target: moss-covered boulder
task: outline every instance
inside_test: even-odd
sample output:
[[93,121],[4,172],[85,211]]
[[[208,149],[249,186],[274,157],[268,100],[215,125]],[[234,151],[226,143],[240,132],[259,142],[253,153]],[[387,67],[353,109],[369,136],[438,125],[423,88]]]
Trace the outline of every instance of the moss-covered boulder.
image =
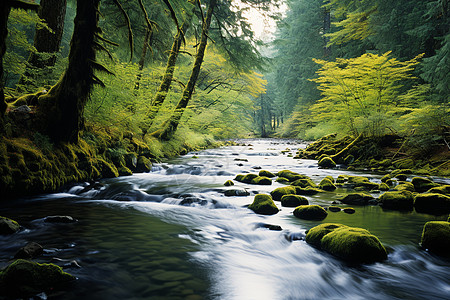
[[372,235],[369,231],[361,228],[347,227],[339,227],[325,235],[323,237],[321,241],[321,249],[343,260],[358,263],[372,263],[382,261],[387,259],[387,251],[376,236]]
[[298,187],[299,186],[295,187],[297,196],[298,195],[314,195],[318,193],[323,192],[321,189],[310,187],[304,187],[306,188]]
[[310,220],[322,220],[326,218],[328,214],[326,210],[322,207],[318,205],[301,205],[296,208],[293,212],[294,216],[301,219]]
[[147,157],[143,156],[139,156],[137,160],[136,168],[135,171],[140,173],[149,172],[150,172],[152,166],[151,162]]
[[437,254],[448,257],[450,256],[450,223],[443,221],[430,221],[425,224],[423,230],[421,240],[421,244],[424,249],[428,249],[429,251]]
[[379,188],[377,188],[381,191],[388,191],[390,189],[388,185],[386,183],[382,182],[383,183],[379,184]]
[[270,178],[262,176],[259,176],[251,180],[251,184],[264,185],[270,185],[272,184],[272,180]]
[[296,186],[303,187],[301,188],[312,187],[316,187],[316,184],[309,178],[301,178],[303,179],[298,179],[291,183],[291,185]]
[[75,280],[75,277],[62,271],[60,267],[53,264],[41,264],[22,259],[18,259],[0,273],[0,289],[4,294],[5,296],[17,298],[27,298],[42,292],[49,291],[62,286],[71,281]]
[[359,176],[348,176],[348,180],[346,184],[347,186],[355,188],[359,188],[362,190],[368,190],[368,191],[377,189],[379,188],[379,184],[370,181],[367,177]]
[[406,181],[408,177],[406,174],[399,174],[394,177],[400,181]]
[[344,260],[356,263],[371,263],[381,261],[387,258],[387,254],[386,250],[377,237],[371,234],[365,229],[349,227],[341,224],[325,223],[309,229],[305,239],[308,244],[328,252],[333,255]]
[[341,184],[344,183],[348,181],[348,176],[344,175],[339,175],[336,180],[336,184],[337,183]]
[[283,184],[290,184],[289,180],[283,177],[278,177],[276,180],[276,182]]
[[297,195],[291,194],[287,195],[283,195],[281,199],[281,205],[285,207],[296,207],[302,205],[308,205],[309,203],[307,199],[305,197]]
[[276,176],[276,175],[269,171],[265,170],[260,170],[258,175],[264,177],[272,178]]
[[326,191],[333,191],[337,188],[336,187],[332,181],[328,178],[324,178],[319,184],[319,188]]
[[336,167],[336,163],[334,162],[332,158],[328,157],[323,157],[318,163],[319,167],[327,169],[335,168]]
[[224,184],[224,186],[233,186],[234,184],[235,183],[231,180],[227,180]]
[[414,206],[417,212],[426,213],[437,215],[447,214],[450,213],[450,197],[442,194],[432,193],[427,193],[425,194],[419,194],[415,196],[414,201]]
[[404,191],[404,190],[412,192],[415,192],[415,189],[413,184],[409,182],[402,181],[401,183],[400,181],[398,185],[394,187],[394,190],[400,191]]
[[386,183],[386,181],[387,181],[392,178],[390,174],[388,174],[384,175],[381,179],[381,182]]
[[414,196],[412,192],[405,190],[401,191],[390,191],[384,193],[379,197],[379,201],[383,208],[395,210],[412,210],[414,203]]
[[0,235],[7,235],[15,233],[20,230],[20,225],[15,221],[11,219],[4,217],[0,216]]
[[275,204],[271,196],[270,195],[262,194],[256,194],[254,200],[252,204],[247,207],[255,212],[255,213],[265,215],[272,215],[278,213],[279,209],[278,208]]
[[279,177],[285,178],[290,182],[292,182],[298,179],[307,178],[307,176],[296,173],[289,170],[284,170],[277,172],[276,176],[277,175]]
[[282,196],[292,194],[296,194],[296,188],[293,186],[288,186],[284,187],[281,187],[277,188],[270,193],[271,197],[272,195],[273,200],[280,201],[281,201]]
[[413,177],[411,181],[412,184],[414,185],[415,191],[420,192],[424,192],[434,187],[438,187],[440,185],[436,183],[435,183],[431,180],[427,178],[419,177]]
[[441,185],[443,186],[435,187],[434,187],[427,191],[429,193],[438,193],[446,195],[450,195],[450,185]]
[[374,197],[368,194],[362,193],[350,193],[339,199],[342,203],[350,205],[358,205],[362,206],[367,205],[369,201],[374,199]]
[[236,174],[235,180],[240,182],[247,183],[252,183],[252,180],[258,177],[260,177],[256,174],[248,174],[242,175],[244,174],[238,174],[237,176]]

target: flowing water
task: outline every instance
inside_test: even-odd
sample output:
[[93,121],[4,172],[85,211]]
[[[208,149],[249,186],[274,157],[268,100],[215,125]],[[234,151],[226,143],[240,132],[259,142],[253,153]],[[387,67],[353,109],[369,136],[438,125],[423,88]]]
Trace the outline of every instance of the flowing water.
[[[249,185],[236,182],[236,186],[224,187],[223,183],[239,173],[258,172],[259,167],[274,172],[287,169],[309,176],[317,183],[328,174],[336,178],[340,174],[364,175],[379,183],[381,175],[334,170],[318,169],[316,160],[293,160],[289,154],[306,145],[296,141],[276,140],[245,140],[246,146],[233,146],[193,153],[153,166],[152,172],[105,180],[99,185],[78,184],[64,192],[15,201],[3,201],[0,207],[0,215],[16,219],[24,227],[20,232],[11,236],[0,236],[0,267],[4,267],[10,262],[16,251],[30,241],[38,242],[45,247],[45,254],[38,261],[63,265],[75,260],[81,267],[65,269],[79,279],[63,291],[40,295],[41,299],[232,299],[240,300],[313,299],[450,299],[450,261],[429,254],[418,247],[424,222],[435,220],[446,220],[446,216],[435,216],[413,212],[384,211],[378,206],[355,207],[356,214],[330,213],[323,222],[333,222],[365,228],[374,233],[389,250],[389,256],[386,262],[357,266],[347,264],[306,244],[301,238],[308,229],[322,222],[299,220],[292,215],[293,208],[282,208],[278,214],[270,216],[257,215],[246,207],[257,193],[267,193],[282,185],[275,182],[270,186]],[[329,205],[347,190],[339,190],[307,197],[312,204]],[[71,215],[79,220],[75,224],[50,224],[43,221],[48,215]],[[249,191],[249,196],[225,197],[224,190],[237,188]],[[268,224],[282,226],[282,231],[268,230]],[[434,180],[446,182],[441,177]]]

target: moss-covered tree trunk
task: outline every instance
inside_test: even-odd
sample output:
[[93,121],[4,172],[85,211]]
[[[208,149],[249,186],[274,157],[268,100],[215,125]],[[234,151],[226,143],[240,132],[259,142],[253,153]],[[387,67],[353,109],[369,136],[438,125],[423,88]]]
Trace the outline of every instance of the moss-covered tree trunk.
[[203,24],[202,29],[202,33],[200,43],[198,47],[197,53],[192,71],[188,82],[183,92],[182,96],[169,120],[165,122],[162,129],[155,132],[152,135],[157,137],[161,139],[168,140],[176,131],[179,125],[182,116],[191,98],[200,72],[204,57],[206,49],[208,38],[208,32],[210,27],[213,14],[217,1],[215,0],[211,0],[207,12],[206,17]]
[[152,126],[154,119],[165,100],[173,79],[173,76],[178,56],[183,39],[184,34],[189,25],[187,20],[178,31],[174,39],[170,53],[168,59],[164,76],[156,94],[156,95],[148,112],[146,118],[148,121],[144,130],[145,131]]
[[37,51],[30,54],[28,61],[29,67],[20,80],[20,84],[27,84],[31,81],[27,77],[33,77],[33,69],[42,69],[46,67],[54,66],[56,59],[56,55],[59,51],[63,33],[65,16],[66,12],[67,0],[41,0],[38,12],[38,16],[45,21],[52,32],[44,28],[36,27],[36,31],[34,39],[34,46]]
[[95,83],[102,83],[94,75],[94,70],[106,70],[95,61],[96,57],[96,35],[100,31],[98,27],[99,11],[99,4],[100,0],[77,0],[77,7],[76,16],[74,22],[74,30],[71,42],[68,67],[59,81],[47,94],[40,97],[39,102],[38,118],[42,121],[43,131],[49,135],[54,141],[77,142],[80,130],[84,128],[84,121],[83,114],[85,105]]
[[147,28],[146,33],[144,39],[142,52],[141,57],[138,63],[139,69],[138,74],[136,77],[135,90],[138,90],[140,87],[140,81],[142,77],[142,69],[143,71],[145,65],[145,61],[147,54],[148,49],[151,45],[151,43],[153,35],[153,31],[151,28]]

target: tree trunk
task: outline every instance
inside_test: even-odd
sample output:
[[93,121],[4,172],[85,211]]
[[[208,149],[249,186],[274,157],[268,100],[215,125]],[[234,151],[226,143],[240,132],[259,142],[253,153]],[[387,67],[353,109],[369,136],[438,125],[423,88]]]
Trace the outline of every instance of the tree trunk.
[[34,46],[37,51],[30,54],[28,61],[29,66],[20,79],[19,84],[32,84],[32,78],[41,77],[33,72],[34,68],[38,70],[47,67],[51,67],[55,65],[57,54],[59,51],[63,33],[66,10],[67,0],[41,0],[38,15],[42,19],[44,19],[48,26],[53,32],[49,32],[47,29],[36,27],[36,31],[34,39]]
[[145,61],[148,49],[151,43],[153,33],[152,29],[148,28],[147,28],[144,40],[142,52],[140,60],[138,64],[139,68],[139,72],[137,76],[136,77],[135,90],[138,90],[140,86],[140,80],[142,76],[142,71],[145,65]]
[[149,110],[147,113],[146,120],[147,118],[148,122],[145,126],[144,131],[145,132],[152,126],[154,119],[159,111],[166,97],[171,85],[175,68],[176,63],[182,42],[183,42],[183,36],[189,25],[187,20],[182,26],[181,31],[178,32],[174,39],[171,50],[169,55],[165,72],[163,79],[159,87],[155,97]]
[[217,0],[211,0],[207,12],[205,20],[202,27],[202,34],[196,57],[192,71],[188,82],[183,92],[183,94],[175,109],[175,110],[170,118],[164,125],[162,129],[158,131],[151,134],[161,139],[168,140],[176,131],[180,122],[182,116],[192,96],[201,68],[206,49],[208,38],[208,33],[212,18],[213,12],[216,6]]
[[68,67],[62,77],[56,85],[52,87],[48,94],[40,97],[39,102],[38,118],[42,121],[43,130],[55,141],[73,142],[74,143],[78,142],[79,131],[84,127],[84,121],[83,114],[85,105],[91,92],[92,88],[95,83],[102,84],[94,74],[94,69],[106,71],[102,66],[95,62],[96,56],[95,44],[96,42],[96,33],[99,32],[98,23],[99,14],[98,12],[100,0],[77,0],[77,7],[76,16],[74,22],[74,30],[71,42]]

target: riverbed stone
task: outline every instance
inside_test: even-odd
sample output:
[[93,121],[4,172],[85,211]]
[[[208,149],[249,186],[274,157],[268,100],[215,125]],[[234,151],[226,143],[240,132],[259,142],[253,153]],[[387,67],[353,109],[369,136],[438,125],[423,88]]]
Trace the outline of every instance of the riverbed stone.
[[334,162],[332,158],[328,157],[323,157],[318,163],[319,167],[327,169],[335,168],[336,167],[336,163]]
[[302,205],[307,205],[309,204],[308,200],[304,197],[299,195],[290,194],[288,195],[283,195],[281,199],[281,205],[285,207],[296,207]]
[[60,287],[66,283],[75,280],[75,277],[63,271],[59,266],[52,264],[41,264],[22,259],[18,259],[4,269],[0,276],[0,289],[4,294],[5,296],[17,298],[27,298],[42,292],[49,291]]
[[415,191],[420,192],[424,192],[434,187],[438,187],[440,185],[436,183],[435,183],[431,180],[427,178],[419,177],[413,177],[411,181],[412,184],[414,185]]
[[348,180],[346,184],[347,186],[352,187],[356,189],[366,190],[371,191],[369,190],[374,190],[379,188],[379,184],[370,181],[367,177],[359,176],[348,176]]
[[224,186],[233,186],[234,184],[235,183],[231,180],[227,180],[224,184]]
[[450,195],[450,185],[441,185],[443,186],[434,187],[427,191],[427,193],[438,193],[446,195]]
[[316,187],[316,184],[309,178],[300,178],[302,179],[298,179],[291,183],[291,185],[296,186],[303,187],[301,188],[312,187]]
[[28,244],[18,250],[14,257],[16,259],[32,259],[38,257],[42,255],[44,250],[42,246],[39,244],[35,242],[29,242]]
[[405,191],[415,192],[415,190],[414,185],[410,182],[401,181],[398,185],[394,187],[394,190],[400,191],[407,190]]
[[72,223],[77,222],[77,219],[76,219],[71,216],[55,215],[53,216],[46,216],[48,217],[44,218],[44,222],[51,223]]
[[258,174],[259,176],[271,178],[275,177],[276,175],[269,171],[265,170],[260,170]]
[[329,206],[328,209],[329,211],[334,212],[340,212],[341,210],[341,208],[337,206]]
[[272,215],[278,213],[279,209],[278,208],[275,204],[271,196],[266,194],[259,194],[255,195],[254,200],[252,204],[247,207],[252,210],[256,213],[259,214],[268,215]]
[[338,228],[344,227],[348,227],[345,225],[334,223],[325,223],[314,227],[308,230],[306,233],[305,241],[309,244],[314,246],[318,248],[320,248],[322,238],[327,234],[333,231]]
[[326,218],[328,214],[324,208],[318,205],[301,205],[296,208],[293,212],[294,216],[301,219],[310,220],[322,220]]
[[382,182],[383,183],[379,184],[379,190],[382,191],[388,191],[390,188],[389,187],[386,183]]
[[4,217],[0,216],[0,235],[7,235],[15,233],[20,230],[20,225],[15,221],[11,219]]
[[324,178],[319,184],[319,188],[326,191],[333,191],[337,188],[336,187],[332,181],[328,178]]
[[286,187],[281,187],[277,188],[270,193],[270,194],[275,201],[281,201],[282,196],[285,195],[292,194],[296,194],[296,188],[293,186],[284,186]]
[[429,251],[437,254],[449,257],[450,255],[450,223],[443,221],[430,221],[425,224],[423,230],[422,234],[421,241],[422,248],[429,250]]
[[276,180],[276,182],[283,184],[290,184],[289,180],[283,177],[278,177]]
[[251,173],[249,174],[240,174],[236,175],[235,180],[240,182],[247,183],[252,183],[252,179],[253,180],[258,177],[260,177],[256,174]]
[[450,197],[442,194],[434,193],[427,193],[425,194],[419,194],[415,196],[414,201],[414,206],[417,212],[423,213],[427,213],[435,215],[439,215],[446,214],[450,213]]
[[272,180],[270,178],[262,176],[259,176],[255,178],[251,181],[252,184],[263,185],[270,185],[272,184]]
[[142,173],[146,172],[150,172],[151,168],[152,165],[150,160],[144,156],[139,156],[137,160],[136,168],[136,172]]
[[298,179],[308,178],[307,176],[296,173],[289,170],[283,170],[278,172],[275,174],[279,177],[285,178],[290,182],[292,182]]
[[379,201],[383,208],[395,210],[412,210],[414,203],[414,196],[412,192],[405,190],[401,191],[388,191],[384,193],[379,197]]
[[316,188],[312,187],[308,187],[310,186],[304,188],[300,187],[297,186],[296,188],[295,186],[296,194],[301,195],[315,195],[315,194],[323,192],[323,190]]
[[344,213],[351,214],[353,214],[357,211],[353,208],[351,207],[347,207],[343,209]]
[[247,196],[251,194],[246,190],[244,189],[228,189],[230,190],[225,190],[224,193],[225,196]]
[[368,194],[362,193],[351,193],[346,195],[340,199],[338,200],[345,204],[352,205],[359,205],[361,206],[368,205],[369,200],[375,199],[374,198],[374,197]]

